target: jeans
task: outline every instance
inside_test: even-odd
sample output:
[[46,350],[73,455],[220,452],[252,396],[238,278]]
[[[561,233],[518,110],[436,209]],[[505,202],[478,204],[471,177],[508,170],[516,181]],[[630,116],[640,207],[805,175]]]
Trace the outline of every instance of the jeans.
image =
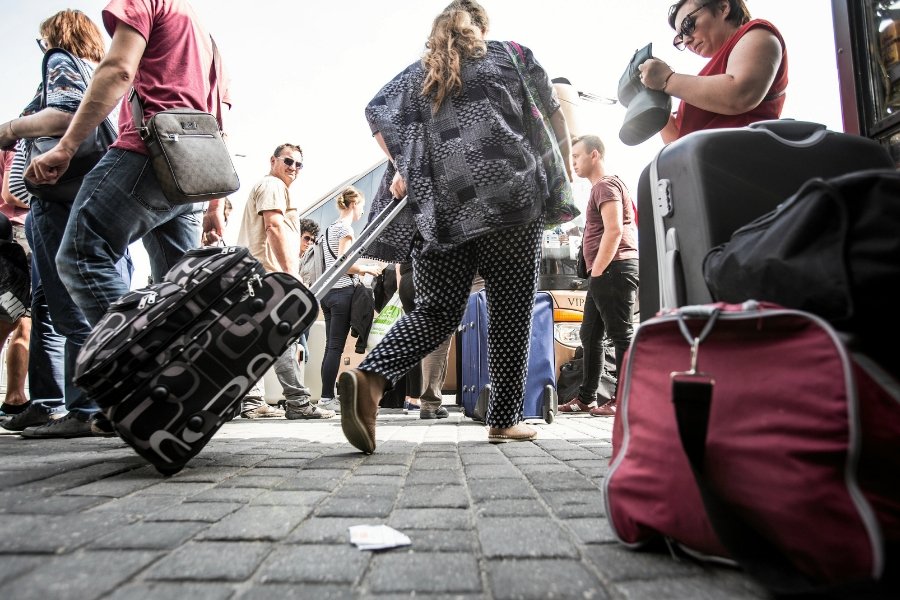
[[[299,341],[292,344],[278,357],[273,365],[274,371],[283,390],[283,395],[286,400],[297,400],[301,406],[310,400],[310,391],[304,382],[304,366],[299,363],[297,359],[298,350],[301,346]],[[241,412],[244,412],[258,408],[266,402],[261,388],[258,382],[251,387],[243,398]]]
[[[91,330],[91,326],[62,279],[62,274],[57,267],[57,260],[73,209],[73,204],[64,202],[45,202],[35,197],[31,204],[33,251],[43,293],[54,329],[65,338],[63,364],[65,408],[71,412],[95,413],[98,409],[92,400],[84,396],[73,382],[77,355]],[[126,255],[117,259],[123,272],[118,276],[130,284],[131,265],[130,256]]]
[[171,205],[161,191],[148,156],[112,147],[92,171],[86,176],[72,208],[56,261],[60,277],[90,324],[96,324],[104,315],[109,305],[130,289],[130,276],[126,279],[117,265],[127,254],[128,246],[140,238],[149,257],[153,282],[160,282],[163,276],[187,251],[200,245],[202,203]]
[[584,374],[579,393],[580,400],[587,404],[593,401],[599,386],[604,367],[605,354],[603,346],[604,337],[608,336],[614,344],[617,366],[621,367],[624,355],[633,337],[633,312],[639,281],[637,258],[611,262],[605,271],[598,277],[591,277],[586,295],[583,320],[580,331],[581,341],[584,351]]
[[338,288],[334,288],[327,293],[321,301],[321,305],[324,315],[326,327],[326,345],[321,370],[322,392],[322,398],[334,398],[334,387],[340,365],[340,361],[350,328],[350,321],[351,303],[354,290],[354,285]]
[[[31,254],[31,275],[32,303],[31,307],[32,325],[29,347],[29,361],[28,365],[29,393],[32,402],[54,408],[64,405],[64,390],[65,338],[56,332],[53,326],[35,254]],[[33,216],[30,210],[25,222],[25,234],[30,247],[34,249]]]

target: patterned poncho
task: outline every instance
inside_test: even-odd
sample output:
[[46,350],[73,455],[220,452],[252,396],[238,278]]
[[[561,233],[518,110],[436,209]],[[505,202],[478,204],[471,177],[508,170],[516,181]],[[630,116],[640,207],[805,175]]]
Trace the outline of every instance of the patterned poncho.
[[[529,222],[540,216],[547,187],[542,162],[528,141],[523,114],[525,103],[521,80],[502,42],[488,41],[486,57],[464,61],[461,71],[464,87],[460,94],[445,101],[435,114],[432,110],[431,98],[422,96],[422,85],[425,75],[421,62],[412,64],[386,84],[366,107],[366,116],[373,133],[381,133],[399,171],[406,180],[410,205],[369,249],[368,253],[377,258],[393,262],[409,261],[412,239],[421,237],[423,252],[450,248],[492,231]],[[559,109],[559,102],[548,76],[527,48],[523,47],[530,76],[539,81],[542,100],[552,113]],[[369,214],[376,215],[391,198],[385,186],[392,174],[390,168]]]

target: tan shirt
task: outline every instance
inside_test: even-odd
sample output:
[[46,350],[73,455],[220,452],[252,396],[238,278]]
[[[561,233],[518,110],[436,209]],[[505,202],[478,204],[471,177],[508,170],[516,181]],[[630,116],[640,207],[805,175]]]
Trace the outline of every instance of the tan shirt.
[[301,237],[298,227],[297,208],[292,204],[288,187],[277,177],[266,175],[251,190],[246,203],[241,227],[238,238],[238,245],[247,247],[253,256],[262,263],[267,272],[282,271],[275,259],[275,254],[269,244],[262,212],[269,210],[279,210],[285,217],[285,231],[289,232],[288,239],[289,248],[285,251],[288,256],[299,256]]

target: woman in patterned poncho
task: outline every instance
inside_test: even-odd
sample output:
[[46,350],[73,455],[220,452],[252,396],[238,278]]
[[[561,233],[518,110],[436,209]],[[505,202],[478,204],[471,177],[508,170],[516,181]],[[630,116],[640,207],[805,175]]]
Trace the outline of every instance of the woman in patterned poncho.
[[[488,362],[491,390],[486,422],[491,442],[534,440],[535,430],[521,422],[533,301],[537,285],[547,177],[539,154],[529,143],[525,125],[526,91],[506,44],[483,39],[488,30],[488,16],[475,0],[455,0],[435,19],[422,61],[409,66],[382,88],[365,109],[374,136],[398,170],[390,189],[396,198],[407,194],[411,206],[378,240],[378,257],[393,262],[412,259],[417,307],[397,323],[358,368],[344,373],[338,383],[344,433],[352,444],[368,454],[375,450],[375,416],[382,393],[456,329],[464,311],[474,275],[484,277],[488,304]],[[550,119],[557,138],[561,140],[568,170],[569,138],[565,120],[547,74],[526,47],[521,48],[529,78],[538,82],[541,99],[552,115]]]

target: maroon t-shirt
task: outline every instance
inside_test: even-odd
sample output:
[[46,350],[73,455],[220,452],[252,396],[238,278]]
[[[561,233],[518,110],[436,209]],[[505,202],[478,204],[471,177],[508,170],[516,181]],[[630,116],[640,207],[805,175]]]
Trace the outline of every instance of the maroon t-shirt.
[[623,232],[617,251],[613,258],[614,261],[638,258],[636,215],[634,204],[627,188],[620,178],[616,176],[604,176],[597,183],[593,185],[587,205],[583,241],[583,250],[586,264],[590,270],[599,249],[600,241],[604,231],[604,226],[600,210],[600,205],[605,202],[615,201],[622,204],[623,226]]
[[[118,24],[124,23],[138,31],[147,43],[133,82],[143,106],[145,120],[160,111],[176,108],[192,108],[217,114],[216,74],[212,66],[212,44],[209,34],[201,24],[191,6],[184,0],[111,0],[102,13],[104,25],[109,35],[113,35]],[[146,154],[146,148],[134,126],[130,104],[126,94],[119,115],[119,137],[111,146]],[[222,102],[230,106],[227,76],[223,76],[224,81],[218,83],[221,90]]]

